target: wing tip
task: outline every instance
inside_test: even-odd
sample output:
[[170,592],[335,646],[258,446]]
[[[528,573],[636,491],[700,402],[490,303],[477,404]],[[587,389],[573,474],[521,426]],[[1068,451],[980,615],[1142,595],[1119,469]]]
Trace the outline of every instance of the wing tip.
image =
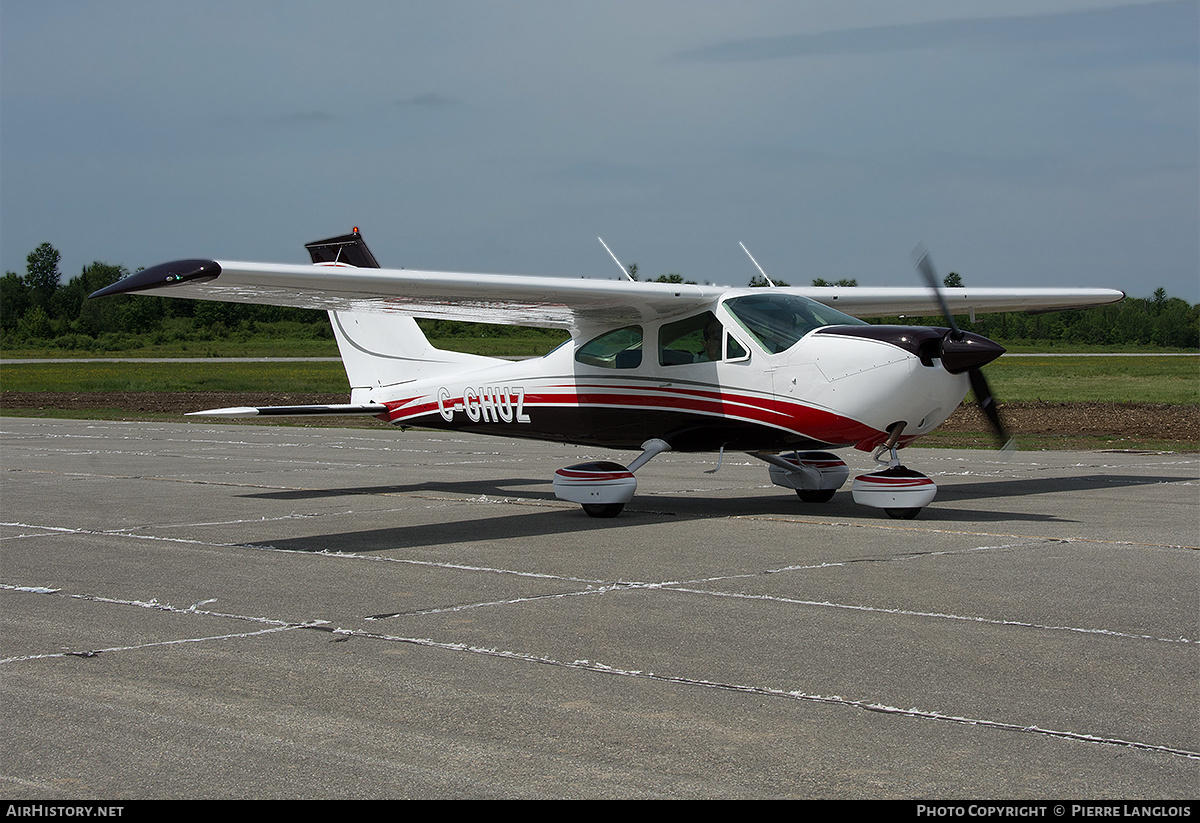
[[220,275],[222,266],[213,259],[187,259],[160,264],[140,271],[96,291],[89,295],[89,299],[118,294],[122,294],[173,286],[187,282],[202,282],[214,279]]

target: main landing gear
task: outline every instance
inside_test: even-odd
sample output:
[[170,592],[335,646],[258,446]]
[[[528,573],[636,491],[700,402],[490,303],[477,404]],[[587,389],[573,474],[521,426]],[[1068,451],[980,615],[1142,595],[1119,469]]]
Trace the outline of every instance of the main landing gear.
[[[664,440],[654,439],[642,444],[643,452],[628,467],[612,461],[600,461],[578,464],[560,469],[554,475],[553,486],[556,497],[562,500],[581,504],[585,513],[592,517],[603,518],[616,517],[633,498],[637,487],[634,472],[658,454],[671,449]],[[929,477],[900,465],[896,446],[904,425],[897,424],[890,428],[889,440],[878,448],[872,457],[885,468],[855,477],[851,489],[855,503],[882,509],[893,519],[912,519],[935,497],[936,485]],[[753,456],[768,463],[772,484],[795,490],[800,500],[810,504],[828,502],[849,477],[849,467],[838,457],[830,452],[808,451],[782,455],[755,451]],[[885,452],[891,456],[887,459],[880,459]]]
[[636,490],[637,484],[634,472],[659,453],[670,450],[670,445],[661,439],[652,439],[642,444],[643,453],[627,467],[611,461],[599,461],[580,464],[560,469],[554,475],[553,486],[556,497],[562,500],[581,504],[585,513],[592,517],[609,518],[617,516],[632,499]]
[[828,502],[849,476],[849,468],[841,459],[832,453],[815,451],[795,452],[789,456],[755,452],[754,456],[770,464],[769,473],[773,484],[795,490],[799,498],[806,503],[819,503]]

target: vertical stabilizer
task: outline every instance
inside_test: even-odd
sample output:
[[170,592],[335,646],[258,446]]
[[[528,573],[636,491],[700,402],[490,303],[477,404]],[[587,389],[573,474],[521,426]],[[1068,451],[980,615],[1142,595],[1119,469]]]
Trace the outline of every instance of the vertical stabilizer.
[[437,349],[431,345],[413,318],[405,315],[356,312],[330,312],[330,317],[341,356],[350,382],[352,403],[372,402],[375,390],[421,379],[434,377],[496,363],[496,359]]
[[[497,362],[492,358],[442,350],[432,347],[412,316],[392,313],[330,311],[329,316],[351,387],[351,403],[371,403],[376,390],[412,381],[479,367]],[[360,268],[381,268],[356,228],[350,234],[305,244],[314,264],[349,266]]]

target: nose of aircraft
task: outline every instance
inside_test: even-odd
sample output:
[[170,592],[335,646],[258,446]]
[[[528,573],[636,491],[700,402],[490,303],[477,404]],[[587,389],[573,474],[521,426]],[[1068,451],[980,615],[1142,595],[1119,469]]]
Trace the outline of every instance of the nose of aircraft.
[[[957,406],[962,397],[959,381],[945,381],[945,376],[965,374],[980,406],[1001,442],[1007,442],[1008,436],[997,412],[995,400],[980,368],[1004,353],[1004,348],[983,336],[953,328],[870,325],[821,327],[813,336],[814,340],[826,336],[858,338],[889,344],[914,356],[926,369],[894,372],[896,384],[884,392],[891,402],[888,407],[898,413],[908,403],[918,414],[918,419],[929,419],[922,411],[933,399],[939,399],[947,409]],[[880,385],[877,372],[871,385],[877,389]],[[867,372],[847,369],[846,374]],[[935,369],[939,362],[943,369]]]
[[960,374],[981,367],[994,360],[1005,352],[1004,348],[990,339],[968,332],[949,330],[942,336],[940,358],[944,368],[951,374]]
[[980,368],[1003,354],[1005,349],[993,341],[980,335],[955,329],[908,326],[870,325],[832,326],[820,329],[817,333],[823,335],[838,335],[875,340],[893,345],[916,356],[927,366],[935,359],[939,359],[946,371],[952,374],[959,374]]

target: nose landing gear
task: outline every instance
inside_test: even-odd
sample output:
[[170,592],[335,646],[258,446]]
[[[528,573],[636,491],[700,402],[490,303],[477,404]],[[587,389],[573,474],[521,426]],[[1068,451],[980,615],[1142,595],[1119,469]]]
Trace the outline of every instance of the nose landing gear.
[[[933,480],[925,475],[902,466],[898,457],[896,445],[905,424],[900,422],[891,426],[888,441],[874,451],[873,458],[886,468],[856,477],[852,485],[853,500],[859,504],[883,509],[888,516],[894,519],[913,519],[936,495],[937,487]],[[885,461],[880,457],[886,451],[890,457]]]

